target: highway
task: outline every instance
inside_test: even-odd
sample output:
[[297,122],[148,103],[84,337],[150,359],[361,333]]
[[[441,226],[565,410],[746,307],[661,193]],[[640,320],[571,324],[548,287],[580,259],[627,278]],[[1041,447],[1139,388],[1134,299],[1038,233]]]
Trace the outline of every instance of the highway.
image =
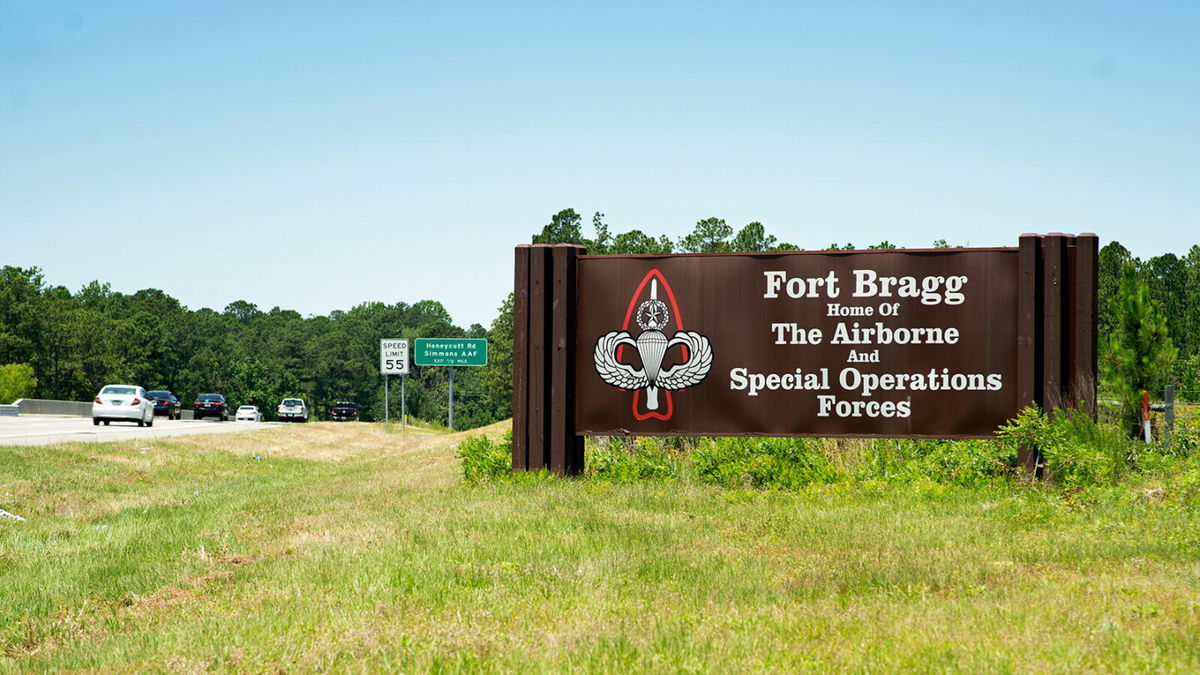
[[16,417],[0,417],[0,445],[47,445],[71,442],[104,442],[137,439],[148,439],[179,435],[226,433],[282,426],[280,423],[262,423],[207,420],[168,420],[164,417],[156,417],[153,427],[139,427],[133,422],[114,422],[109,425],[94,426],[90,417],[43,415],[25,415]]

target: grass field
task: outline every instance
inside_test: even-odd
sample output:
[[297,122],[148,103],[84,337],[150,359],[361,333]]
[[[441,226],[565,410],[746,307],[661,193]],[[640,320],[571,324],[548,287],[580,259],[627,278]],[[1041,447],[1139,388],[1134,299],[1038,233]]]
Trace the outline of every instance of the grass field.
[[0,519],[0,670],[31,670],[670,671],[1191,671],[1200,670],[1200,508],[1194,499],[1165,499],[1149,484],[1126,484],[1103,499],[1081,499],[1068,490],[1008,483],[970,488],[931,483],[837,482],[795,491],[724,489],[687,483],[535,480],[467,485],[460,480],[453,448],[463,436],[425,431],[386,435],[373,425],[320,423],[223,436],[0,449],[0,507],[27,517],[26,523]]

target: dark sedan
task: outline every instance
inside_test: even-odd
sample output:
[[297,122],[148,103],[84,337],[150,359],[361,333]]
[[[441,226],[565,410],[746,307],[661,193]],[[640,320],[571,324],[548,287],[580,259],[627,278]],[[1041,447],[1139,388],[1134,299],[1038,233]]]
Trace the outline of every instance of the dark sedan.
[[208,416],[216,417],[221,421],[228,421],[227,402],[222,394],[205,393],[197,396],[193,406],[194,418],[198,420]]
[[180,403],[178,399],[172,392],[164,390],[154,390],[146,392],[146,397],[154,402],[154,415],[165,415],[169,419],[180,420],[182,415]]

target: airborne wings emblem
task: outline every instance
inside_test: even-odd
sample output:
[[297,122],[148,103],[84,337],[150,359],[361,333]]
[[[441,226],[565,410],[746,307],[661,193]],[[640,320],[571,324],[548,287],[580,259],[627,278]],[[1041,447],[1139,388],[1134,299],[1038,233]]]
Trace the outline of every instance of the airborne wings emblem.
[[[647,389],[646,409],[658,410],[658,389],[677,390],[695,386],[705,379],[711,368],[713,356],[711,345],[706,337],[695,331],[678,331],[669,340],[661,330],[670,321],[666,304],[656,299],[656,283],[652,287],[651,298],[638,307],[637,322],[644,331],[635,339],[626,331],[611,331],[599,337],[594,352],[595,367],[601,379],[612,386],[628,390]],[[686,348],[688,357],[686,361],[663,370],[662,363],[668,349],[677,344]],[[622,345],[628,345],[637,350],[642,362],[642,368],[619,362],[615,352]]]

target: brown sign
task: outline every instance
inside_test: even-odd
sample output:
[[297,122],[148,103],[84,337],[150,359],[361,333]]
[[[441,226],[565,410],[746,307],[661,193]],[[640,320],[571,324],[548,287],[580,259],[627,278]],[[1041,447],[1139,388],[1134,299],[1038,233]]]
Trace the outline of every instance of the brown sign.
[[[1097,237],[1054,233],[1021,235],[1017,248],[913,250],[650,256],[589,256],[577,245],[516,247],[513,322],[513,468],[570,474],[583,471],[583,435],[776,435],[797,436],[992,437],[996,428],[1032,402],[1047,410],[1078,405],[1095,412]],[[1032,472],[1041,464],[1034,449],[1019,451],[1018,462]]]
[[748,254],[648,257],[583,256],[578,261],[577,432],[585,434],[896,436],[986,437],[1017,412],[1017,248],[950,251]]

